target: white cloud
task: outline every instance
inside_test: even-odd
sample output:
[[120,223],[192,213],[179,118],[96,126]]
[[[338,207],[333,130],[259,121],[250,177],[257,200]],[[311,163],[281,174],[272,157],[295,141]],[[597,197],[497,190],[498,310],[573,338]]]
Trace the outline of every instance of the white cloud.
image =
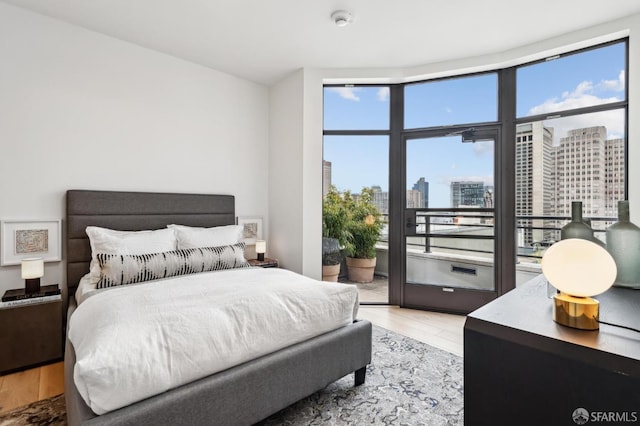
[[[617,96],[599,97],[596,92],[609,91],[607,92],[624,90],[625,80],[625,73],[621,70],[617,80],[604,80],[594,86],[592,82],[584,81],[577,85],[573,92],[563,92],[560,98],[551,98],[541,104],[530,109],[528,115],[546,114],[566,110],[609,103],[623,100]],[[619,138],[625,134],[624,117],[620,111],[606,111],[602,112],[568,117],[543,121],[545,126],[554,128],[554,143],[558,145],[560,138],[565,137],[568,131],[573,129],[596,126],[605,126],[607,130],[607,138]]]
[[359,95],[358,97],[356,93],[362,89],[355,87],[329,87],[328,90],[332,92],[336,93],[341,97],[348,100],[356,101],[356,102],[360,101]]
[[479,141],[473,143],[473,150],[476,156],[478,156],[493,155],[494,151],[494,145],[493,141]]
[[387,101],[389,100],[390,92],[390,88],[388,87],[382,87],[378,90],[377,95],[377,97],[379,101]]
[[626,85],[625,71],[621,70],[618,76],[618,80],[602,80],[598,85],[598,89],[608,91],[624,92]]
[[447,107],[446,106],[445,111],[450,114],[453,113],[453,109],[449,107]]
[[594,91],[591,82],[581,82],[573,92],[564,92],[561,98],[552,98],[547,100],[541,104],[530,109],[527,115],[532,115],[545,114],[565,110],[597,105],[619,101],[622,100],[617,97],[601,98],[588,92]]

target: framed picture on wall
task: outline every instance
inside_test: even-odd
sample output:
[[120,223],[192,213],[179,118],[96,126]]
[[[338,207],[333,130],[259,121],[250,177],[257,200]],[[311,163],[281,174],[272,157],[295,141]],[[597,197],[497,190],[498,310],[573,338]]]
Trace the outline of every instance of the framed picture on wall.
[[237,217],[237,224],[243,226],[241,240],[247,245],[255,245],[256,240],[261,240],[263,235],[262,228],[262,217]]
[[50,219],[46,220],[4,220],[0,221],[0,265],[19,265],[23,259],[36,257],[43,258],[44,262],[52,262],[61,261],[61,219]]

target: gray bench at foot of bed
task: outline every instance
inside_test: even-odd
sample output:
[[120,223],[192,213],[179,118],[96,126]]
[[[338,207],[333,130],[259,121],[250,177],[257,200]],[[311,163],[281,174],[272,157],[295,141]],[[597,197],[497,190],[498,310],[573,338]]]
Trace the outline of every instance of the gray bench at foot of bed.
[[78,393],[73,381],[73,366],[75,359],[72,346],[67,339],[65,361],[65,396],[67,400],[68,419],[69,425],[193,425],[233,425],[252,424],[323,388],[332,382],[355,371],[355,385],[364,383],[366,366],[371,361],[371,324],[363,319],[347,326],[208,377],[101,416],[96,416],[86,405]]

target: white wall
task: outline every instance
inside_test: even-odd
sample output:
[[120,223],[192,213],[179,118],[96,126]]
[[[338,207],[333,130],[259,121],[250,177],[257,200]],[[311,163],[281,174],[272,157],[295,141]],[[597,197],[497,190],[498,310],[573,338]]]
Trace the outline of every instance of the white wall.
[[[322,189],[317,183],[321,176],[322,144],[322,85],[326,83],[388,83],[410,81],[505,67],[541,58],[629,35],[630,39],[629,58],[629,146],[629,193],[632,221],[640,225],[640,169],[632,165],[640,163],[640,82],[637,78],[640,68],[640,14],[630,17],[568,34],[501,53],[404,69],[393,68],[383,69],[307,69],[303,71],[304,78],[303,99],[303,117],[298,115],[285,122],[271,122],[271,134],[278,134],[280,126],[303,126],[304,140],[298,142],[292,139],[287,142],[292,149],[296,142],[305,149],[296,152],[297,158],[291,157],[290,162],[299,161],[303,163],[302,177],[283,182],[277,189],[285,192],[293,189],[296,194],[302,192],[304,196],[301,212],[304,225],[303,230],[297,227],[278,229],[278,237],[302,249],[302,263],[306,266],[305,273],[320,268],[321,224],[320,204]],[[290,206],[286,204],[272,203],[269,216],[273,218],[286,213]],[[272,96],[281,90],[277,85],[272,91]],[[310,268],[311,264],[318,265],[315,269]],[[303,120],[297,123],[294,119]],[[278,143],[272,139],[271,143]]]
[[269,195],[270,241],[270,255],[279,258],[281,266],[317,279],[321,279],[322,269],[319,261],[321,254],[321,241],[316,237],[322,233],[321,225],[322,215],[322,162],[317,160],[322,158],[322,144],[316,143],[317,136],[322,134],[322,101],[318,104],[308,104],[303,101],[310,97],[322,96],[323,86],[316,84],[318,77],[313,70],[299,70],[288,76],[270,89],[270,146],[269,156],[270,172]]
[[285,78],[277,84],[270,88],[270,98],[269,109],[270,113],[269,178],[269,226],[271,231],[268,243],[268,256],[278,258],[281,267],[301,273],[303,269],[303,188],[303,134],[304,71],[298,71]]
[[[232,194],[236,196],[236,213],[242,216],[261,215],[268,233],[268,163],[269,95],[266,87],[11,6],[0,2],[0,219],[64,218],[64,194],[67,189],[89,189]],[[0,267],[0,291],[23,286],[18,266]],[[46,264],[44,284],[64,283],[64,262]]]

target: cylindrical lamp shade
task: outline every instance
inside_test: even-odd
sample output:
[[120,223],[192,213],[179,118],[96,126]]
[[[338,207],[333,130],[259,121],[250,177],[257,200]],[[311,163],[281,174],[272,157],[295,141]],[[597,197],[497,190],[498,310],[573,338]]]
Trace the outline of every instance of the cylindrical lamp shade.
[[23,259],[21,263],[21,275],[22,279],[30,279],[39,278],[43,277],[44,273],[44,263],[43,258],[29,258],[27,259]]
[[266,241],[262,240],[257,240],[256,243],[255,248],[258,260],[263,261],[266,250]]

